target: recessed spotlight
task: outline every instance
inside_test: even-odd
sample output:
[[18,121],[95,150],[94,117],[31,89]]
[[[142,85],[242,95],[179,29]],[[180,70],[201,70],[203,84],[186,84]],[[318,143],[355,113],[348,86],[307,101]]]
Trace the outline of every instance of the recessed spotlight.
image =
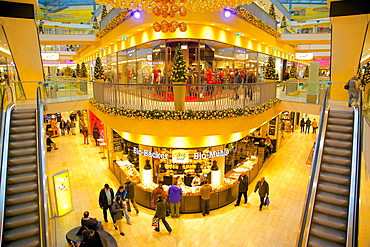
[[141,17],[141,13],[139,11],[135,11],[134,14],[133,14],[136,19],[139,19]]
[[224,12],[224,16],[227,18],[231,17],[231,11],[229,10],[225,10]]
[[214,23],[211,23],[211,25],[214,25]]

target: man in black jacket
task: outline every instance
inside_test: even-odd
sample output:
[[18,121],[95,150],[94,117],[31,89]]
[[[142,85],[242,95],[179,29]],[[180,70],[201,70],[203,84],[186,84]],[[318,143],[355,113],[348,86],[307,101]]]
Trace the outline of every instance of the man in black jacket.
[[263,206],[265,205],[265,197],[268,197],[269,195],[269,184],[265,181],[265,177],[262,177],[260,181],[257,182],[254,192],[257,192],[257,190],[259,191],[260,201],[260,205],[259,209],[261,212]]
[[134,189],[135,187],[135,183],[129,180],[127,180],[127,182],[125,184],[125,188],[127,192],[126,199],[128,200],[127,203],[127,208],[128,212],[131,212],[131,208],[130,203],[131,202],[136,211],[136,214],[140,213],[139,212],[138,208],[135,201],[135,193]]
[[110,210],[111,210],[111,205],[113,204],[114,194],[113,189],[108,186],[110,185],[106,184],[105,184],[103,189],[100,191],[99,198],[99,204],[101,208],[102,210],[103,208],[103,214],[105,222],[108,222],[107,215],[107,210],[109,209],[112,218],[114,223],[115,223],[114,217],[113,216]]
[[238,179],[239,188],[239,192],[237,201],[235,205],[235,206],[239,206],[240,204],[241,198],[243,194],[244,196],[244,204],[248,203],[247,202],[247,198],[248,184],[248,177],[245,172],[242,172]]

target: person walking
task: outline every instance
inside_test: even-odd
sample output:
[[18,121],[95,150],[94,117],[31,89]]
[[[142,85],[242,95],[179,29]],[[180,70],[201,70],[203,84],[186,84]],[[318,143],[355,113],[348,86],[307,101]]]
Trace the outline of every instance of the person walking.
[[100,138],[99,127],[98,128],[97,123],[95,123],[93,130],[93,137],[96,143],[96,146],[100,146],[98,139]]
[[66,124],[66,128],[67,134],[70,134],[71,124],[69,120],[67,120]]
[[42,34],[40,33],[44,34],[43,26],[44,22],[43,20],[40,20],[38,27],[39,34]]
[[161,181],[159,182],[158,183],[158,187],[153,190],[152,195],[151,206],[154,207],[155,207],[157,202],[159,194],[160,195],[162,195],[164,199],[167,199],[166,193],[163,188],[163,182]]
[[156,208],[155,217],[159,219],[158,224],[158,228],[157,226],[154,230],[158,232],[160,231],[160,221],[161,219],[163,223],[166,228],[166,229],[170,234],[172,231],[172,230],[170,226],[166,220],[167,212],[169,210],[169,206],[167,200],[163,199],[164,198],[160,195],[159,194]]
[[88,134],[89,136],[88,130],[87,126],[86,128],[85,126],[82,132],[82,133],[84,137],[84,144],[89,144],[89,140],[88,137],[89,137]]
[[305,120],[303,117],[300,121],[301,132],[302,134],[305,130]]
[[203,184],[200,190],[201,197],[201,201],[202,213],[203,216],[208,215],[209,215],[210,207],[210,199],[212,190],[212,186],[208,183],[208,180],[204,180],[203,183]]
[[109,210],[114,223],[115,223],[115,219],[114,218],[111,211],[111,207],[113,203],[114,195],[113,189],[108,186],[110,185],[106,184],[105,184],[103,189],[101,189],[99,196],[99,205],[103,211],[103,214],[105,222],[108,222],[107,214],[107,210]]
[[236,204],[234,205],[239,207],[242,195],[244,195],[244,204],[246,204],[248,200],[247,195],[249,182],[248,184],[248,177],[245,172],[242,172],[238,179],[239,188],[239,192]]
[[72,135],[76,135],[76,123],[73,119],[71,122],[71,133]]
[[313,119],[312,125],[311,125],[313,130],[313,134],[315,134],[318,127],[318,123],[317,123],[316,119]]
[[130,203],[131,201],[131,203],[135,209],[136,210],[136,214],[140,213],[139,212],[137,205],[135,201],[135,193],[134,191],[135,185],[136,184],[128,179],[127,178],[127,182],[125,184],[125,188],[127,192],[127,197],[126,195],[127,203],[127,208],[128,212],[131,212],[131,208]]
[[180,203],[182,194],[182,190],[179,186],[178,188],[174,182],[169,189],[168,191],[170,207],[171,217],[180,217]]
[[311,121],[308,117],[305,124],[306,126],[305,133],[309,133],[311,125]]
[[348,90],[349,97],[348,102],[348,107],[352,107],[352,104],[355,100],[356,104],[355,102],[356,105],[358,100],[359,87],[357,79],[357,75],[358,74],[354,75],[353,76],[348,82],[349,87]]
[[111,207],[111,211],[115,221],[114,226],[116,230],[119,230],[120,234],[120,235],[124,236],[125,235],[123,232],[123,224],[122,220],[124,212],[124,208],[122,202],[123,201],[121,196],[117,196],[112,206]]
[[126,195],[127,197],[127,192],[124,187],[124,186],[121,185],[117,191],[115,195],[116,197],[118,196],[122,196],[120,197],[124,200],[122,202],[124,211],[123,212],[126,219],[127,224],[131,225],[132,223],[128,214],[127,207],[127,202]]
[[265,197],[268,197],[269,193],[269,185],[266,180],[265,182],[265,177],[262,177],[260,181],[258,181],[254,190],[255,194],[257,191],[258,190],[260,198],[260,204],[259,208],[260,212],[262,210],[262,206],[265,205]]
[[82,118],[81,116],[79,120],[79,125],[80,133],[82,133],[82,132],[85,127],[85,123],[83,119]]
[[59,125],[59,127],[61,131],[61,135],[64,136],[65,136],[66,123],[65,123],[64,119],[62,119]]

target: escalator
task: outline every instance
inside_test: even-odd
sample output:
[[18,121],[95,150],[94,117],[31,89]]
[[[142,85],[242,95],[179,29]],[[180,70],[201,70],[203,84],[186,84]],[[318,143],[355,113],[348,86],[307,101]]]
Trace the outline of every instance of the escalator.
[[321,126],[316,147],[312,170],[306,203],[302,218],[302,224],[297,244],[297,246],[328,246],[332,247],[341,246],[357,246],[358,203],[359,195],[360,139],[360,111],[358,107],[350,108],[330,106],[323,110]]
[[2,246],[8,246],[23,247],[48,246],[47,235],[47,223],[46,184],[44,164],[44,149],[43,132],[42,128],[43,124],[42,115],[42,108],[39,103],[37,108],[29,109],[16,109],[15,104],[10,104],[3,119],[2,138],[3,138],[1,186],[1,226],[1,238]]

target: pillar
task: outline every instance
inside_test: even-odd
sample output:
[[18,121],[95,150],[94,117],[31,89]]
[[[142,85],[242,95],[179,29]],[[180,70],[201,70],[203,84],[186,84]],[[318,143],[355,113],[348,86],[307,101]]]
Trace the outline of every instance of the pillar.
[[[219,169],[218,171],[211,171],[211,184],[214,185],[220,185],[224,183],[225,164],[225,156],[222,156],[218,157],[212,158],[212,163],[214,160],[217,161],[217,165]],[[222,150],[224,149],[224,145],[220,145],[218,146],[211,147],[211,152],[216,151]]]
[[[146,184],[153,183],[153,171],[152,158],[147,156],[141,155],[139,155],[139,160],[140,178],[140,183],[142,184]],[[139,150],[147,150],[152,152],[152,147],[144,145],[139,145]],[[144,167],[146,163],[146,160],[149,160],[152,167],[150,170],[145,170]]]

